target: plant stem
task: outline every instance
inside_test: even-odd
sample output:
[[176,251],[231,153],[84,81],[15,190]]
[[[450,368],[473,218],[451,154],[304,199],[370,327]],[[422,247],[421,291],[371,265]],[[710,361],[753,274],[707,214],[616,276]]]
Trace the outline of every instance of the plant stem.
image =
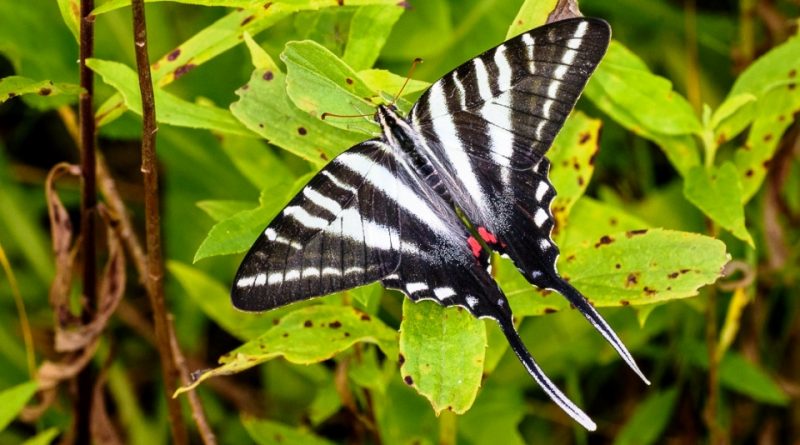
[[[92,57],[94,46],[94,17],[90,14],[94,7],[94,0],[80,0],[80,25],[79,72],[80,84],[83,89],[79,99],[80,151],[81,175],[81,197],[80,214],[82,265],[82,288],[83,304],[82,318],[84,323],[90,322],[97,305],[95,228],[96,196],[95,144],[96,130],[93,109],[93,73],[86,64],[86,60]],[[89,443],[91,433],[90,428],[94,373],[92,366],[88,366],[77,376],[77,392],[75,402],[75,439],[77,443]]]
[[142,161],[141,170],[143,174],[146,228],[147,264],[147,283],[148,293],[153,311],[156,339],[160,358],[173,442],[178,445],[188,444],[188,436],[183,420],[179,401],[172,397],[179,376],[170,344],[168,318],[163,290],[163,268],[160,227],[157,162],[155,150],[157,128],[156,123],[154,94],[147,50],[147,41],[144,0],[132,0],[134,43],[142,105],[143,130],[142,137]]
[[448,409],[444,409],[439,416],[439,445],[455,445],[457,442],[457,422],[458,418],[456,414]]

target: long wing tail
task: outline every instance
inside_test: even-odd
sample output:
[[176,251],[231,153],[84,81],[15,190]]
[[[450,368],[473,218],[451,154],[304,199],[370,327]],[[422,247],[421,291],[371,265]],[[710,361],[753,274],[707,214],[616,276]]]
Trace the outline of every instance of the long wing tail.
[[511,347],[528,372],[536,381],[539,385],[555,403],[571,417],[589,431],[596,431],[596,424],[564,394],[562,393],[544,373],[534,360],[522,341],[509,318],[504,317],[497,320]]

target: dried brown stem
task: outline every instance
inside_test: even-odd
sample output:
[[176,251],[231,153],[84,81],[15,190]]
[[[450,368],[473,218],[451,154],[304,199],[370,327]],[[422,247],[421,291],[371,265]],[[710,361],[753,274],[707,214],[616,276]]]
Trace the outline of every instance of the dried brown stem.
[[179,375],[174,361],[169,336],[168,321],[163,289],[163,270],[159,206],[157,160],[155,151],[157,127],[156,126],[154,93],[147,50],[147,41],[144,0],[132,0],[134,43],[142,105],[143,128],[142,145],[142,167],[145,201],[147,260],[147,287],[153,312],[158,352],[159,351],[173,442],[178,445],[188,444],[188,436],[183,420],[179,401],[171,397],[176,388],[176,382]]
[[[96,188],[95,149],[96,129],[92,105],[93,99],[93,73],[86,64],[86,60],[92,57],[94,46],[94,31],[93,27],[94,17],[90,14],[94,7],[94,0],[80,0],[80,40],[79,59],[80,83],[83,90],[79,98],[80,154],[82,180],[80,221],[83,265],[82,274],[82,290],[86,309],[82,313],[85,323],[92,319],[91,313],[96,307],[96,256],[95,233]],[[88,366],[78,375],[75,420],[75,439],[77,443],[90,443],[91,408],[93,395],[94,370]]]
[[[216,438],[208,423],[200,400],[195,389],[191,389],[187,394],[193,417],[198,428],[199,433],[205,445],[217,445]],[[169,315],[168,322],[169,338],[173,353],[176,366],[179,370],[181,381],[184,386],[189,385],[191,381],[189,369],[185,358],[180,349],[174,329],[173,320]]]

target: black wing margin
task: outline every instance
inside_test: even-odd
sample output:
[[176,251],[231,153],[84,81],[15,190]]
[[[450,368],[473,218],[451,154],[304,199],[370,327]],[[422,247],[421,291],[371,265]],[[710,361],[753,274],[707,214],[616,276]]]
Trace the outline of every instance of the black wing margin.
[[399,216],[393,183],[383,181],[386,172],[395,168],[388,148],[375,139],[355,146],[333,160],[299,192],[261,234],[241,263],[233,283],[231,295],[234,306],[242,310],[263,311],[298,301],[347,289],[379,280],[396,269],[399,263]]

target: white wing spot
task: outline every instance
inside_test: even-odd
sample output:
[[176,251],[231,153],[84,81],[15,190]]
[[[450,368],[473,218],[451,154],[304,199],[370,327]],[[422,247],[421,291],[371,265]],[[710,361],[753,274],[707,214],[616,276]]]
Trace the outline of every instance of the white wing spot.
[[547,95],[551,98],[557,98],[559,89],[560,89],[561,83],[557,81],[551,81],[549,86],[548,88]]
[[548,216],[546,211],[542,208],[538,208],[534,216],[534,222],[536,226],[541,228],[544,223],[548,220]]
[[425,283],[421,282],[412,282],[406,284],[406,290],[411,294],[413,294],[417,292],[427,290],[429,286]]
[[541,202],[549,188],[549,187],[545,181],[541,181],[537,186],[537,188],[535,192],[535,197],[537,201]]
[[542,272],[541,272],[537,270],[533,270],[532,272],[531,270],[531,277],[534,279],[536,279],[542,275]]
[[363,273],[364,271],[365,270],[361,267],[354,266],[354,267],[347,268],[344,273],[346,274],[344,275],[349,275],[355,273]]
[[441,301],[456,295],[456,293],[452,287],[438,287],[433,290],[435,297]]
[[466,299],[466,301],[470,308],[474,308],[478,303],[478,299],[476,297],[472,296],[467,296]]
[[578,26],[574,35],[576,38],[580,38],[584,37],[588,28],[588,22],[584,21],[578,25]]
[[322,276],[341,276],[341,272],[339,269],[330,267],[324,267],[322,271]]
[[277,232],[272,228],[267,228],[264,233],[268,240],[273,241],[275,240],[277,236]]
[[309,267],[304,269],[303,270],[303,277],[319,277],[320,273],[319,268]]
[[539,246],[543,251],[548,250],[551,246],[550,242],[547,239],[543,238],[539,240]]
[[259,273],[255,278],[254,284],[257,286],[263,286],[267,281],[267,275],[264,273]]
[[251,277],[244,277],[238,280],[237,283],[237,287],[241,288],[248,287],[252,286],[253,285],[255,281],[255,277],[253,276],[249,276]]
[[300,271],[299,269],[295,269],[293,270],[287,271],[284,278],[286,281],[290,281],[299,279],[300,277]]
[[527,33],[522,35],[522,39],[525,44],[527,48],[528,54],[528,60],[533,60],[535,40],[530,36],[531,35]]
[[278,272],[274,273],[272,273],[268,276],[267,281],[268,285],[272,285],[280,283],[284,280],[284,277],[282,273]]

